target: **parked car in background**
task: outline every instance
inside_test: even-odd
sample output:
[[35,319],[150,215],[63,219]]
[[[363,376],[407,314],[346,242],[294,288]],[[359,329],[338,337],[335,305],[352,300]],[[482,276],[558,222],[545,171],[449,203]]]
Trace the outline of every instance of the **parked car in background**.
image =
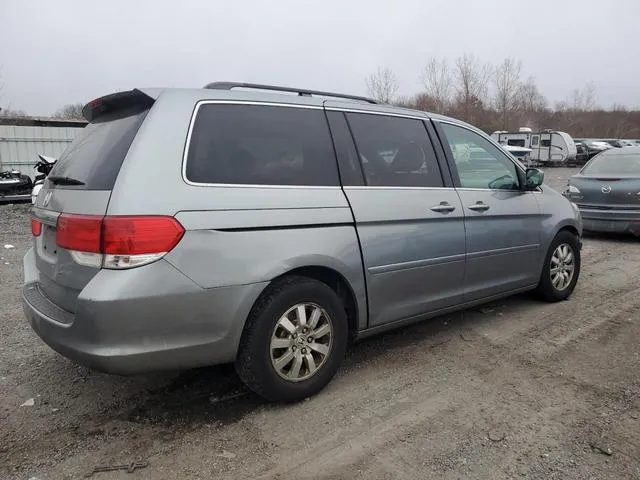
[[583,141],[578,140],[574,140],[577,152],[576,156],[575,161],[578,165],[583,165],[589,160],[590,156],[589,148],[587,144]]
[[30,198],[33,182],[29,176],[24,174],[17,170],[9,170],[5,171],[0,171],[0,202],[15,202],[27,200]]
[[544,183],[541,170],[525,168],[482,131],[456,119],[385,105],[360,97],[271,86],[213,83],[202,89],[138,89],[109,95],[89,102],[82,111],[90,122],[57,161],[35,202],[32,220],[33,245],[24,258],[24,311],[33,329],[52,348],[75,361],[103,371],[125,374],[234,362],[241,379],[254,391],[272,401],[297,401],[319,392],[337,372],[349,341],[520,292],[535,290],[546,302],[568,299],[579,279],[582,223],[576,206]]
[[601,139],[601,141],[606,143],[610,145],[615,148],[621,148],[624,146],[620,140],[616,139]]
[[586,145],[589,159],[602,152],[609,149],[615,148],[609,144],[605,142],[591,139],[575,139],[575,141],[580,143]]
[[611,232],[632,233],[640,236],[640,147],[627,147],[620,149],[609,149],[599,154],[583,167],[580,172],[569,179],[565,195],[569,199],[577,204],[582,216],[585,230],[600,232]]
[[501,144],[500,146],[519,161],[522,166],[526,168],[530,166],[531,160],[530,156],[532,151],[531,149],[525,147],[513,146],[505,144]]

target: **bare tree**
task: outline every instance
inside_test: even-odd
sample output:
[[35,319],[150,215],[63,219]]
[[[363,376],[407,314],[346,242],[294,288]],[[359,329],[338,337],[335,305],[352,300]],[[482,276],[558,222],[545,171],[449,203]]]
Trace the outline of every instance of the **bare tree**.
[[452,74],[450,70],[449,65],[446,59],[439,60],[431,56],[421,75],[421,80],[425,88],[426,93],[430,99],[434,102],[436,113],[444,113],[448,106],[451,100],[452,80]]
[[595,109],[596,97],[596,90],[594,82],[589,82],[581,89],[576,89],[572,91],[570,104],[574,110],[591,111]]
[[495,89],[495,102],[496,108],[502,119],[502,128],[508,130],[509,124],[509,115],[517,106],[518,95],[520,86],[520,74],[522,66],[521,62],[511,58],[506,58],[495,70],[493,77]]
[[21,110],[16,110],[9,108],[0,108],[0,117],[8,118],[22,117],[26,117],[27,115],[25,111]]
[[437,111],[436,102],[427,93],[423,92],[412,96],[400,98],[395,101],[394,104],[395,105],[402,107],[432,112]]
[[391,103],[393,100],[399,88],[399,84],[395,75],[388,67],[379,67],[376,71],[368,76],[365,81],[367,87],[368,95],[383,103]]
[[57,118],[71,120],[83,120],[84,118],[82,113],[83,103],[75,103],[73,104],[68,104],[62,107],[55,112],[53,116]]
[[511,121],[516,120],[523,126],[528,126],[534,128],[542,128],[545,118],[549,113],[547,109],[547,100],[538,89],[534,76],[529,76],[526,81],[520,83],[518,86],[514,108],[509,120]]
[[457,100],[466,121],[472,121],[472,111],[482,106],[486,99],[488,88],[488,83],[491,76],[491,66],[488,64],[481,65],[473,54],[466,53],[456,60],[455,69],[455,75],[457,91]]
[[529,76],[526,81],[519,85],[517,99],[519,109],[527,113],[535,112],[539,112],[543,110],[547,107],[547,99],[539,91],[533,76]]

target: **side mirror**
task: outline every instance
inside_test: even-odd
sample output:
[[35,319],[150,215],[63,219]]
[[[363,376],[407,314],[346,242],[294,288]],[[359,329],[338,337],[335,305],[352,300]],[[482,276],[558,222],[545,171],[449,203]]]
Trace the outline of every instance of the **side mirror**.
[[542,185],[544,180],[544,172],[538,169],[534,168],[527,168],[525,176],[526,180],[525,187],[527,189],[534,189]]

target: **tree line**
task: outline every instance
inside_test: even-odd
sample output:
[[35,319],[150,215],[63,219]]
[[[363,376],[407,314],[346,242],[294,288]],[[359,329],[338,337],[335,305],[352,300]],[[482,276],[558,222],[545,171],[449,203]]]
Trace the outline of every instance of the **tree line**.
[[[511,57],[505,58],[499,65],[483,62],[471,53],[465,53],[452,61],[434,56],[428,59],[419,76],[423,90],[409,97],[398,97],[399,82],[393,71],[386,67],[380,67],[364,80],[369,95],[382,102],[428,111],[458,118],[475,125],[489,133],[498,130],[516,130],[523,125],[535,130],[552,129],[565,131],[574,137],[625,138],[640,138],[640,110],[628,110],[624,105],[616,105],[607,110],[597,107],[595,85],[590,82],[579,88],[573,90],[568,98],[551,106],[546,98],[540,91],[533,76],[522,77],[522,61]],[[54,118],[83,120],[82,102],[62,106],[52,114]],[[6,104],[0,106],[0,116],[26,116],[25,111],[15,110]],[[2,79],[0,74],[0,100],[2,100]]]
[[381,102],[447,115],[471,123],[489,133],[498,130],[514,131],[524,126],[537,130],[550,129],[565,131],[575,138],[585,137],[614,138],[640,138],[640,111],[630,110],[620,104],[606,110],[597,106],[595,85],[591,82],[572,91],[568,98],[551,106],[548,100],[539,89],[533,76],[523,77],[522,61],[510,56],[497,65],[482,61],[470,53],[465,53],[452,61],[436,57],[429,58],[419,75],[423,90],[409,97],[398,97],[399,82],[393,71],[386,67],[379,67],[364,80],[369,95]]

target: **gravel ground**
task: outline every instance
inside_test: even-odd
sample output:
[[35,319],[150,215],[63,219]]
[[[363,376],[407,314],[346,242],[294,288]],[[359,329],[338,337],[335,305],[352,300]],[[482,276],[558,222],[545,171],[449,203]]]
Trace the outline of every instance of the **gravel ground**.
[[[133,472],[96,473],[95,479],[222,479],[241,478],[308,479],[474,478],[593,479],[640,479],[640,251],[640,242],[633,238],[599,236],[585,238],[582,277],[571,300],[555,304],[543,304],[524,294],[488,306],[437,319],[377,337],[354,346],[335,380],[320,395],[293,406],[268,405],[245,390],[229,366],[175,373],[123,378],[89,371],[54,353],[36,337],[24,320],[19,300],[22,279],[21,260],[29,245],[28,205],[0,206],[0,358],[0,479],[80,479],[96,466],[147,462],[146,468]],[[563,185],[571,169],[549,169],[546,174],[550,185]],[[33,398],[33,406],[20,405]]]

